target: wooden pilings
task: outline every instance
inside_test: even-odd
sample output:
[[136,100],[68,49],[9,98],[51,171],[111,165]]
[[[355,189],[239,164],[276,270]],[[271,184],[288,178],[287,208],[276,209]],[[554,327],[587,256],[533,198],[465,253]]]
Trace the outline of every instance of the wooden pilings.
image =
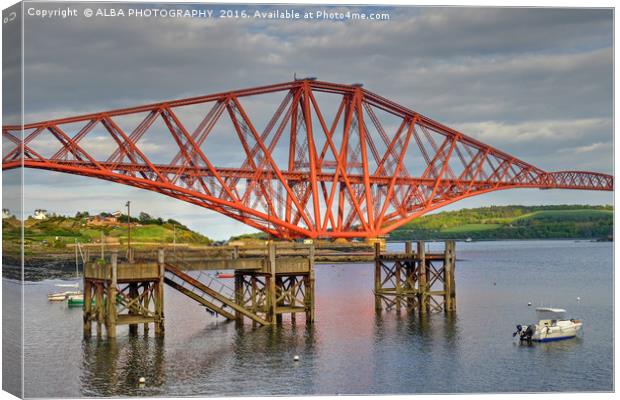
[[[306,290],[305,294],[306,320],[308,322],[313,323],[315,319],[315,293],[314,289],[315,285],[315,274],[314,270],[315,260],[315,248],[313,243],[309,249],[309,270],[308,274],[304,276],[304,283]],[[292,313],[292,318],[294,318],[294,313]]]
[[381,252],[381,248],[380,243],[376,242],[374,245],[375,255],[374,283],[375,303],[375,310],[382,310],[382,302],[381,297],[376,294],[380,293],[383,285],[381,272],[382,268],[382,264],[380,260]]
[[97,324],[96,328],[97,332],[97,336],[100,336],[102,332],[102,326],[104,323],[104,317],[105,313],[104,306],[104,295],[103,297],[104,289],[104,283],[100,282],[96,282],[96,298],[95,302],[97,313],[96,311]]
[[139,325],[143,324],[145,335],[149,330],[148,324],[155,324],[155,335],[162,335],[164,318],[163,309],[164,259],[163,250],[159,250],[157,263],[119,263],[117,251],[112,251],[108,262],[104,259],[100,259],[93,262],[88,261],[85,265],[84,272],[84,303],[83,307],[84,335],[88,336],[92,335],[92,323],[96,323],[97,335],[102,335],[102,325],[105,325],[108,338],[116,338],[118,325],[129,325],[129,334],[137,334]]
[[272,324],[276,322],[277,311],[276,276],[276,258],[275,245],[273,241],[269,241],[268,248],[268,271],[266,286],[268,290],[267,293],[267,303],[268,309],[267,316],[267,320],[271,322]]
[[429,302],[428,293],[429,289],[428,280],[428,273],[427,269],[426,258],[425,243],[422,241],[418,241],[417,245],[417,249],[418,279],[419,284],[418,287],[418,310],[421,315],[426,314],[429,310]]
[[83,286],[84,303],[83,324],[84,336],[92,336],[92,294],[93,286],[91,281],[84,279]]
[[[232,256],[241,269],[235,269],[233,291],[219,293],[217,288],[211,288],[174,269],[174,265],[165,263],[163,248],[157,252],[157,261],[119,262],[117,251],[113,251],[108,260],[99,259],[94,262],[86,261],[84,272],[84,335],[92,335],[92,324],[96,323],[97,335],[101,335],[103,325],[109,337],[116,337],[118,325],[129,325],[129,334],[137,334],[140,325],[148,335],[150,324],[154,324],[155,335],[162,335],[164,331],[164,282],[182,291],[186,289],[178,283],[178,278],[193,285],[204,292],[203,298],[187,289],[184,293],[227,318],[242,322],[245,316],[260,325],[281,324],[284,316],[289,316],[292,323],[296,322],[299,314],[303,314],[307,323],[315,321],[315,278],[314,274],[315,254],[314,243],[307,246],[307,254],[278,254],[274,243],[269,241],[262,265],[249,269],[244,263],[245,259],[236,248]],[[456,311],[455,268],[455,242],[446,241],[443,252],[429,252],[424,241],[418,241],[415,250],[412,242],[405,243],[405,253],[385,253],[380,242],[374,243],[374,283],[375,305],[376,310],[389,309],[416,311],[421,315],[442,310],[448,312]],[[216,300],[230,307],[230,312],[224,312],[211,302]]]
[[[133,282],[129,284],[129,296],[131,299],[135,299],[139,297],[138,283],[134,282]],[[133,335],[137,334],[138,330],[138,325],[134,323],[135,324],[129,324],[129,333]],[[133,315],[137,314],[136,308],[130,308],[128,312],[129,315]]]
[[108,266],[110,270],[110,279],[107,283],[107,305],[101,304],[103,310],[106,305],[105,312],[106,310],[106,326],[108,337],[116,337],[117,310],[116,307],[116,298],[118,279],[118,254],[116,251],[111,254],[111,262]]
[[[273,324],[278,324],[282,323],[284,315],[289,315],[291,322],[296,322],[298,313],[304,314],[307,324],[315,320],[314,279],[314,244],[308,247],[307,257],[299,257],[292,259],[278,258],[275,243],[269,241],[267,248],[267,252],[264,269],[256,271],[248,270],[235,270],[234,302]],[[241,313],[237,312],[235,316],[238,323],[244,319]]]
[[432,312],[440,311],[451,312],[456,310],[455,283],[455,241],[445,241],[444,253],[428,253],[424,241],[418,241],[415,253],[413,251],[411,242],[405,242],[405,253],[382,253],[379,246],[375,246],[375,278],[374,283],[375,305],[376,310],[389,309],[396,309],[398,313],[403,308],[409,311],[416,311],[422,316]]
[[[243,274],[236,271],[234,277],[234,285],[235,299],[235,303],[243,305],[244,295],[244,288],[243,284],[244,284]],[[239,310],[235,310],[235,317],[237,322],[240,323],[243,321],[243,316]]]
[[163,249],[158,249],[158,260],[157,264],[158,272],[158,280],[154,284],[153,291],[154,297],[155,319],[155,335],[160,337],[164,332],[164,284],[165,262],[165,255]]
[[455,241],[446,242],[445,249],[444,274],[444,284],[445,290],[444,299],[446,311],[456,311],[456,301],[455,278],[455,266],[456,262],[455,245]]

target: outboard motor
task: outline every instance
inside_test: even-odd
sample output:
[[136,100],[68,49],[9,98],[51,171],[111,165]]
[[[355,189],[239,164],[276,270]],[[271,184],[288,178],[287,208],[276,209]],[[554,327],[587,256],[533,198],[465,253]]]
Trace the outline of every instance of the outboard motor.
[[514,337],[517,335],[519,335],[521,338],[522,326],[523,325],[517,325],[516,327],[516,331],[511,335]]
[[536,326],[534,325],[529,325],[526,327],[521,326],[523,325],[517,325],[516,327],[517,331],[513,333],[513,338],[517,335],[519,335],[520,342],[521,341],[525,341],[530,342],[532,341],[532,337],[534,334],[536,330]]
[[525,329],[525,330],[521,337],[521,340],[524,340],[530,343],[532,342],[532,337],[536,330],[536,326],[534,325],[528,325],[527,329]]

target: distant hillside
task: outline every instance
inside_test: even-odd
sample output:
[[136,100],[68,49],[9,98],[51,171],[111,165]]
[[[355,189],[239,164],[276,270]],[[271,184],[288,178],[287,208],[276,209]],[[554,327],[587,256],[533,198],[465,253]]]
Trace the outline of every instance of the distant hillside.
[[251,241],[262,242],[269,239],[269,235],[267,233],[261,232],[258,232],[254,233],[244,234],[236,236],[231,236],[228,241],[237,241],[242,240]]
[[474,239],[483,240],[506,239],[604,239],[613,237],[613,206],[553,205],[551,206],[498,206],[443,212],[419,218],[397,229],[390,234],[390,240],[418,239],[423,240],[446,239]]
[[[40,221],[29,217],[24,224],[24,242],[27,254],[29,249],[54,248],[61,249],[77,240],[82,243],[95,243],[101,240],[102,231],[106,241],[115,241],[126,244],[128,231],[126,222],[127,216],[120,216],[119,223],[106,225],[94,225],[88,223],[88,216],[79,214],[75,217],[54,216]],[[207,244],[211,243],[210,239],[198,233],[192,231],[178,222],[171,219],[165,221],[160,218],[153,218],[144,213],[138,218],[132,218],[131,237],[132,243],[138,245],[142,243],[156,244],[161,243],[172,243],[176,235],[176,243]],[[19,244],[21,236],[20,220],[13,218],[8,218],[2,220],[3,246],[6,249]]]

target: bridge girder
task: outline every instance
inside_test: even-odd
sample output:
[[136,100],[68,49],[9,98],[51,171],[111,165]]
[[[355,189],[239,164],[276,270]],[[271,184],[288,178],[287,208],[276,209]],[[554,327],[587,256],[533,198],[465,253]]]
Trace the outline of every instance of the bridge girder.
[[[583,171],[547,172],[360,87],[307,80],[286,83],[27,124],[23,126],[3,126],[3,148],[3,169],[24,167],[49,170],[103,179],[157,192],[210,209],[281,238],[308,237],[374,237],[382,235],[425,213],[467,197],[510,188],[613,190],[613,176]],[[269,119],[263,118],[264,108],[277,95],[284,96]],[[239,156],[233,152],[224,153],[217,144],[238,149]],[[251,107],[260,110],[252,114]]]

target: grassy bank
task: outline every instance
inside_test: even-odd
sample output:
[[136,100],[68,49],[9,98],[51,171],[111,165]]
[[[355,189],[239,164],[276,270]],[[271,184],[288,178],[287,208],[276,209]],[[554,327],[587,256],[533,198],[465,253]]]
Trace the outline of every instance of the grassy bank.
[[[83,244],[94,243],[100,243],[102,236],[105,243],[114,244],[126,244],[128,236],[128,228],[126,223],[111,225],[96,226],[88,224],[86,218],[80,218],[59,216],[41,220],[30,218],[24,222],[24,250],[26,254],[65,252],[68,244],[73,244],[76,240]],[[192,231],[180,223],[171,220],[165,221],[159,219],[146,221],[132,221],[131,232],[131,240],[134,245],[152,245],[172,243],[176,235],[176,243],[201,244],[207,245],[211,243],[210,239],[196,232]],[[2,226],[3,238],[3,249],[7,252],[11,252],[11,249],[19,248],[21,239],[21,225],[19,220],[15,218],[8,218],[3,220]]]
[[497,206],[445,212],[424,216],[413,221],[390,233],[390,240],[399,240],[418,239],[422,240],[453,239],[495,240],[508,239],[604,239],[611,238],[613,234],[613,208],[609,206],[554,205],[556,206]]

